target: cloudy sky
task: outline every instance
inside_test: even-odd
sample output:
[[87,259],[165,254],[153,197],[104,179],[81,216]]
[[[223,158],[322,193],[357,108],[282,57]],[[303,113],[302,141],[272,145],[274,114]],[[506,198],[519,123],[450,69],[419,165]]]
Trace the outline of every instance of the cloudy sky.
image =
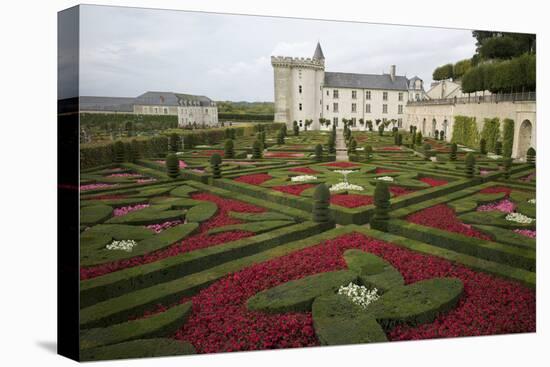
[[216,100],[273,101],[273,73],[270,61],[270,55],[311,57],[317,41],[321,42],[326,60],[326,70],[361,73],[387,73],[391,64],[397,64],[397,74],[409,77],[417,75],[429,86],[433,69],[441,64],[471,57],[475,48],[475,41],[469,30],[462,30],[278,18],[228,15],[98,6],[81,6],[80,38],[81,46],[80,95],[134,97],[148,90],[167,91],[206,95]]

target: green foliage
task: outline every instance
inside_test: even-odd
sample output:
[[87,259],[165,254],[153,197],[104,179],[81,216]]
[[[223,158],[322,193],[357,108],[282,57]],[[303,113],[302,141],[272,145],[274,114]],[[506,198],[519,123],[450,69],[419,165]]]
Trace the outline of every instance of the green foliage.
[[485,139],[483,138],[481,138],[480,141],[480,152],[482,155],[486,155],[487,153],[487,144]]
[[336,152],[335,145],[335,138],[334,134],[330,134],[328,138],[328,142],[327,143],[329,154],[333,154]]
[[535,161],[536,153],[535,149],[532,147],[531,147],[527,150],[526,155],[526,159],[527,163],[532,164],[530,165],[535,165]]
[[241,101],[237,102],[231,101],[217,101],[216,104],[218,108],[218,112],[222,114],[237,114],[241,115],[243,114],[258,115],[258,114],[262,115],[274,114],[274,102],[251,102]]
[[500,138],[500,122],[499,118],[493,118],[491,119],[485,118],[483,128],[481,134],[481,139],[485,139],[487,151],[495,152],[495,147],[497,142]]
[[513,144],[514,138],[514,120],[506,118],[503,122],[504,123],[503,130],[503,143],[502,152],[504,157],[511,157],[512,153]]
[[446,64],[435,69],[432,76],[433,80],[442,80],[446,79],[453,78],[453,64]]
[[331,293],[336,292],[341,285],[345,285],[357,279],[357,274],[347,270],[339,270],[341,271],[328,272],[312,275],[296,280],[287,282],[273,288],[268,289],[259,293],[252,297],[247,302],[247,309],[254,311],[261,311],[271,313],[306,312],[310,311],[315,298],[325,293]]
[[351,137],[349,145],[348,150],[349,153],[354,154],[356,153],[357,143],[355,139]]
[[313,208],[312,213],[313,221],[318,222],[326,222],[330,221],[330,212],[329,208],[330,204],[330,192],[327,186],[323,182],[316,187],[313,196]]
[[253,149],[252,158],[255,159],[261,159],[263,155],[263,146],[260,140],[255,140],[253,144]]
[[299,127],[297,121],[293,121],[293,130],[294,136],[298,136],[299,134]]
[[378,130],[379,136],[383,136],[384,132],[385,126],[384,124],[380,124],[378,127]]
[[466,60],[462,60],[455,63],[453,69],[453,78],[456,79],[461,79],[464,74],[471,68],[471,60],[469,59],[464,59]]
[[199,223],[211,218],[217,211],[217,205],[212,202],[206,201],[198,205],[191,207],[187,212],[185,217],[187,222],[195,222]]
[[457,148],[458,148],[456,143],[452,143],[450,152],[449,157],[450,160],[452,161],[456,161],[457,157]]
[[286,144],[285,143],[285,133],[282,129],[278,131],[277,138],[277,144],[282,145]]
[[167,173],[169,177],[174,179],[178,177],[179,177],[180,172],[179,164],[179,160],[175,154],[171,153],[166,158],[165,163],[167,171]]
[[432,151],[432,147],[430,144],[426,143],[423,147],[425,159],[428,160],[433,156],[434,156],[434,152]]
[[476,158],[475,160],[475,155],[471,152],[469,152],[466,156],[465,161],[465,165],[466,175],[469,179],[474,177]]
[[398,146],[401,146],[402,144],[403,137],[401,133],[397,133],[396,135],[397,143]]
[[120,163],[124,162],[125,159],[124,144],[123,142],[119,140],[114,143],[114,162],[116,163]]
[[404,279],[397,269],[396,269],[389,263],[380,257],[370,253],[357,249],[352,249],[344,251],[344,258],[348,268],[358,274],[359,274],[359,279],[362,284],[370,288],[376,288],[379,292],[384,293],[392,288],[404,285]]
[[364,150],[365,154],[365,158],[367,161],[371,161],[373,157],[373,149],[371,145],[365,145]]
[[323,157],[323,148],[321,144],[317,144],[315,147],[315,160],[318,161],[322,161]]
[[416,135],[415,138],[415,143],[420,146],[422,143],[422,138],[423,140],[422,133],[420,131],[419,132],[414,135]]
[[502,147],[503,149],[502,143],[501,141],[497,141],[495,144],[495,154],[497,155],[501,155],[502,153]]
[[455,121],[453,127],[453,134],[451,142],[466,145],[471,147],[476,146],[479,140],[479,135],[478,131],[475,117],[470,117],[458,115],[454,117]]
[[512,160],[513,159],[509,157],[505,157],[503,160],[503,164],[504,170],[503,176],[505,179],[509,179],[511,174]]
[[178,134],[176,133],[172,133],[169,137],[169,148],[171,152],[178,152],[180,145],[180,138]]
[[286,124],[282,124],[280,131],[284,132],[283,133],[283,137],[286,137],[287,135],[287,126]]
[[107,219],[111,217],[113,211],[112,207],[102,204],[87,206],[80,208],[80,225],[94,225],[102,222]]
[[234,143],[232,139],[227,139],[224,144],[224,157],[228,159],[231,159],[235,157],[234,144]]
[[[210,159],[211,169],[212,167],[213,178],[221,178],[221,170],[220,166],[222,162],[222,158],[221,157],[218,153],[215,153],[211,155]],[[232,143],[232,139],[227,141]]]
[[120,359],[158,357],[164,356],[187,355],[196,353],[194,347],[188,342],[176,340],[172,338],[153,338],[149,339],[140,339],[101,347],[83,350],[79,353],[81,361],[94,361]]
[[378,181],[375,188],[374,195],[374,200],[375,210],[373,215],[370,221],[371,228],[383,231],[387,231],[387,223],[389,220],[390,198],[390,194],[389,189],[387,183],[382,181]]
[[134,163],[138,160],[142,158],[141,155],[139,142],[135,139],[132,139],[130,145],[130,157],[129,162]]

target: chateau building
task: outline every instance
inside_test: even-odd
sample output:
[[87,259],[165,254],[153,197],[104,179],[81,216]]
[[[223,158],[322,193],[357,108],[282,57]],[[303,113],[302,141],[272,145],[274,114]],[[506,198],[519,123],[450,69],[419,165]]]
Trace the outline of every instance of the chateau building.
[[299,58],[279,56],[272,56],[271,61],[274,71],[275,103],[275,122],[285,122],[290,128],[295,120],[301,129],[305,129],[309,120],[311,130],[331,129],[333,125],[343,129],[343,119],[350,121],[352,129],[361,130],[366,129],[366,121],[391,121],[394,126],[403,127],[406,105],[409,100],[421,100],[426,98],[422,80],[416,76],[411,79],[396,74],[396,67],[392,64],[388,74],[365,74],[334,72],[325,72],[325,58],[319,42],[312,58]]
[[174,115],[178,117],[178,125],[182,127],[194,125],[197,126],[214,126],[218,125],[218,110],[215,102],[206,96],[202,96],[169,92],[160,92],[148,91],[135,98],[102,97],[84,96],[80,97],[80,112],[93,113],[132,113],[138,115]]

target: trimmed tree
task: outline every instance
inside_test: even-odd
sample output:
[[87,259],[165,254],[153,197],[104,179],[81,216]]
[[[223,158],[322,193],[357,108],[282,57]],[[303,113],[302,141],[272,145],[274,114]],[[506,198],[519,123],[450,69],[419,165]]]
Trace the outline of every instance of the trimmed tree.
[[[221,178],[221,170],[220,166],[222,162],[222,158],[221,157],[217,152],[210,157],[210,161],[213,177],[213,178],[218,179],[216,178]],[[231,141],[232,143],[232,140],[228,140]]]
[[486,155],[487,153],[487,148],[486,141],[483,137],[481,140],[480,138],[480,152],[482,155]]
[[278,132],[277,137],[277,144],[280,145],[284,145],[285,143],[285,134],[283,130],[281,128]]
[[423,133],[419,132],[417,133],[416,134],[415,141],[416,145],[417,145],[421,146],[422,142],[422,134]]
[[234,158],[235,155],[234,150],[234,143],[232,139],[228,139],[225,141],[224,148],[224,157],[230,159]]
[[171,133],[169,139],[169,150],[172,152],[178,152],[179,144],[179,135],[176,133]]
[[322,223],[330,221],[330,212],[329,208],[330,204],[330,192],[327,186],[323,182],[316,187],[313,196],[313,202],[312,217],[313,221]]
[[498,155],[502,155],[502,143],[501,141],[497,141],[495,144],[495,154]]
[[379,136],[383,136],[384,132],[385,126],[384,124],[380,124],[378,128]]
[[503,175],[505,179],[509,179],[511,174],[512,160],[510,157],[506,157],[503,161],[504,172]]
[[283,132],[283,137],[286,137],[287,135],[287,125],[285,124],[281,127],[281,131]]
[[449,157],[450,160],[452,161],[456,161],[457,157],[457,150],[458,148],[456,143],[452,143],[450,152]]
[[114,143],[114,158],[115,163],[120,163],[124,162],[125,159],[124,144],[123,142],[119,140]]
[[332,154],[333,154],[336,152],[335,145],[335,138],[334,134],[331,133],[328,138],[328,142],[327,144],[329,153]]
[[432,148],[430,144],[426,143],[423,147],[425,159],[428,160],[432,157],[433,153],[431,150]]
[[315,160],[318,161],[322,161],[323,157],[323,148],[321,144],[317,144],[315,147]]
[[370,220],[370,224],[371,228],[376,229],[382,231],[387,231],[388,227],[390,203],[390,195],[389,188],[387,183],[382,181],[378,181],[375,188],[374,195],[374,202],[375,208],[374,213]]
[[348,152],[354,154],[356,153],[357,143],[355,139],[351,137],[348,149]]
[[130,146],[131,160],[129,160],[133,163],[134,163],[141,158],[140,150],[139,147],[139,143],[136,139],[132,139]]
[[398,133],[396,136],[397,141],[397,145],[400,146],[402,145],[402,141],[403,137],[401,133]]
[[365,157],[367,161],[371,161],[372,160],[373,150],[372,146],[368,145],[367,144],[364,148],[365,153]]
[[534,148],[532,147],[531,147],[527,150],[526,155],[526,162],[534,166],[536,161],[536,152]]
[[470,152],[466,155],[465,162],[465,166],[466,174],[468,178],[472,178],[474,177],[475,167],[476,160],[474,154]]
[[299,134],[299,127],[297,121],[293,121],[293,131],[295,136],[298,136]]
[[255,140],[253,144],[253,149],[252,147],[253,152],[252,154],[252,158],[257,159],[261,159],[263,155],[263,148],[262,144],[260,140]]
[[508,119],[506,119],[502,122],[504,123],[503,130],[503,149],[502,147],[504,157],[510,158],[512,154],[513,143],[514,133],[514,120]]
[[445,137],[444,132],[445,131],[441,130],[439,136],[440,140],[443,141],[445,140]]
[[173,179],[177,178],[179,176],[180,172],[179,164],[179,160],[175,154],[171,153],[167,155],[165,162],[166,167],[168,176]]

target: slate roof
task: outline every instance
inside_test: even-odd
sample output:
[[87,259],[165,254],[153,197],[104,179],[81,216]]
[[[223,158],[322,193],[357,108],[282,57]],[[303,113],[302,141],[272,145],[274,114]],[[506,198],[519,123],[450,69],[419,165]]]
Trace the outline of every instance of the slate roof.
[[352,73],[330,72],[325,72],[324,85],[325,87],[346,88],[369,89],[400,90],[408,91],[408,79],[404,76],[395,76],[395,80],[392,81],[389,74],[360,74]]
[[149,91],[141,95],[136,98],[136,104],[145,105],[179,106],[188,104],[192,102],[198,102],[198,105],[203,106],[211,106],[212,100],[205,96],[201,96],[186,94],[166,92]]
[[79,99],[80,111],[97,111],[120,112],[133,112],[133,106],[136,98],[116,97],[107,97],[85,96],[81,96]]
[[313,59],[322,59],[324,60],[325,58],[319,42],[318,41],[313,57]]

